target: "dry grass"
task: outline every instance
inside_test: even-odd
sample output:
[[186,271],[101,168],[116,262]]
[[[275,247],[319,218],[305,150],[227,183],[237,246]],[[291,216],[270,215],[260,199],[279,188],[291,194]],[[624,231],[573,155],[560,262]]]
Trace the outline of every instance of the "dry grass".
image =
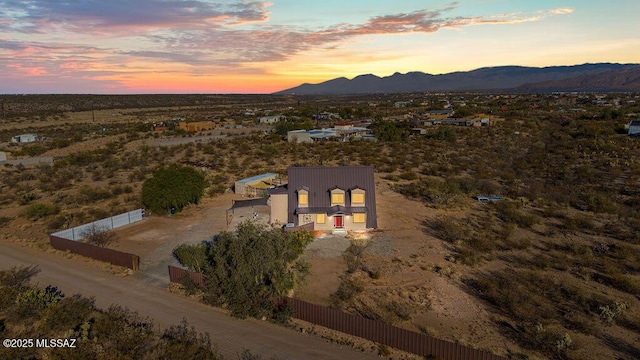
[[[3,236],[26,240],[43,239],[44,231],[72,226],[140,206],[140,185],[158,166],[174,163],[196,164],[207,169],[210,197],[224,192],[236,179],[264,172],[285,173],[289,165],[374,165],[378,173],[377,184],[382,206],[379,222],[391,239],[393,253],[373,254],[352,248],[340,268],[346,268],[342,284],[333,289],[336,306],[417,330],[426,328],[446,338],[504,353],[575,359],[638,357],[637,337],[640,330],[640,243],[639,198],[640,148],[635,140],[615,134],[616,121],[598,119],[599,109],[589,108],[591,119],[582,119],[580,114],[561,115],[541,110],[529,111],[527,99],[515,98],[505,119],[490,129],[453,128],[447,136],[436,132],[394,143],[343,143],[291,144],[274,135],[231,136],[227,139],[171,146],[141,145],[147,139],[170,139],[190,136],[176,131],[154,136],[149,130],[149,122],[189,113],[194,119],[212,116],[229,123],[242,122],[241,109],[257,100],[248,98],[233,105],[219,101],[206,106],[152,107],[51,114],[48,120],[30,121],[16,119],[0,123],[0,137],[32,130],[50,138],[35,150],[60,156],[53,165],[0,168],[0,231]],[[17,216],[35,203],[56,204],[60,213],[47,212],[30,220]],[[491,205],[479,205],[471,197],[478,194],[500,195],[509,200]],[[478,103],[478,110],[488,111],[496,99]],[[18,154],[24,151],[5,144],[12,153]],[[556,104],[551,97],[535,101]],[[318,261],[326,268],[336,265]],[[247,127],[255,120],[244,118]],[[69,144],[54,139],[71,139]]]

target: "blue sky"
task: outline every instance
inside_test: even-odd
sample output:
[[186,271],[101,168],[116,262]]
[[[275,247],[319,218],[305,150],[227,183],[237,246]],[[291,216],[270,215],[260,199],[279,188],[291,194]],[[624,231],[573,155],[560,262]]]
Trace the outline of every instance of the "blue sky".
[[370,73],[385,77],[396,72],[420,71],[435,74],[501,65],[545,66],[603,62],[640,63],[640,40],[637,16],[640,12],[640,1],[630,0],[595,1],[555,0],[462,0],[454,2],[423,0],[369,1],[355,0],[296,1],[174,0],[69,0],[64,2],[44,0],[0,0],[0,70],[4,77],[0,84],[0,93],[260,93],[276,91],[306,82],[319,82],[341,76],[350,77]]

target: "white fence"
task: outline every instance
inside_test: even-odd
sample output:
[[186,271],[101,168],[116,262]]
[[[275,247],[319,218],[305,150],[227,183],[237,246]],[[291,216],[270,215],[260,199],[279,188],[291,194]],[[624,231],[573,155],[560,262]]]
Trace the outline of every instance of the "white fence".
[[132,211],[107,218],[99,220],[72,228],[64,230],[51,234],[51,235],[62,238],[75,241],[83,239],[85,234],[93,229],[106,230],[110,230],[124,226],[144,219],[144,209],[138,209]]

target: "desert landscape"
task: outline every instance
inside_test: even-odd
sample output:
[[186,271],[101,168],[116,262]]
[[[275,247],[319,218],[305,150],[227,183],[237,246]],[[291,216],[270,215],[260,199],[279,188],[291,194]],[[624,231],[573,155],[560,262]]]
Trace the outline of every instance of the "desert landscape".
[[[2,242],[49,251],[48,233],[142,207],[142,185],[158,168],[172,164],[190,166],[203,174],[207,185],[203,200],[174,215],[151,213],[142,221],[114,231],[116,240],[108,247],[140,255],[140,270],[134,274],[108,266],[105,271],[131,276],[154,288],[168,289],[167,265],[179,265],[171,251],[180,244],[197,244],[254,216],[240,210],[228,224],[227,212],[233,201],[243,199],[231,190],[235,180],[267,172],[285,175],[288,166],[374,165],[379,228],[367,233],[343,236],[318,234],[302,255],[311,267],[305,282],[294,289],[294,297],[512,358],[631,359],[638,357],[640,337],[640,246],[638,214],[639,156],[637,138],[627,136],[623,126],[636,111],[635,96],[558,94],[540,95],[483,95],[459,93],[450,95],[408,94],[379,99],[373,107],[365,96],[322,97],[300,100],[291,97],[219,96],[214,99],[175,96],[175,106],[161,107],[153,97],[134,97],[137,108],[115,108],[117,97],[90,97],[102,110],[70,111],[60,104],[83,102],[82,96],[62,98],[22,97],[1,97],[7,112],[0,125],[1,150],[12,160],[51,156],[52,163],[1,165],[0,231]],[[318,128],[345,121],[368,121],[377,140],[327,141],[299,144],[286,141],[286,130],[309,123]],[[444,101],[465,101],[459,112],[469,119],[491,118],[491,126],[422,125],[427,113]],[[259,124],[256,116],[244,115],[247,108],[280,113],[288,119],[272,125]],[[178,122],[212,120],[216,129],[192,133],[178,128]],[[350,341],[358,347],[393,358],[411,358],[408,354]],[[41,141],[25,144],[11,143],[11,137],[21,133],[37,133]],[[317,103],[340,118],[311,119]],[[498,196],[500,200],[482,204],[477,195]],[[395,108],[390,103],[409,100],[416,106]],[[259,210],[258,221],[268,222],[268,210]],[[154,123],[168,125],[166,130],[154,132]],[[185,105],[198,99],[200,106]],[[615,110],[599,101],[617,105]]]

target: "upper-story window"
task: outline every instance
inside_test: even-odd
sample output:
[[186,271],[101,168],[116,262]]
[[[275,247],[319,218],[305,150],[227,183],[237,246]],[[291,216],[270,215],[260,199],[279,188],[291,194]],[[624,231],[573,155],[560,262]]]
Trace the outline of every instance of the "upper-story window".
[[308,201],[308,191],[303,189],[298,191],[298,206],[302,206],[304,207],[308,206],[309,202]]
[[345,191],[341,189],[337,188],[336,188],[332,190],[331,191],[331,206],[341,205],[344,206],[345,204]]
[[351,190],[351,206],[365,206],[365,191],[361,189],[357,188],[355,188]]

